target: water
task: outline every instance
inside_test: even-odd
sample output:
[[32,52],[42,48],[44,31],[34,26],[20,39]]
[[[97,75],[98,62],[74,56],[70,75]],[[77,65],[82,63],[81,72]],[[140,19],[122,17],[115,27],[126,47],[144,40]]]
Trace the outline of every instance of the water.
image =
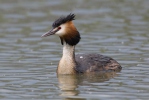
[[[149,4],[148,0],[99,0],[90,1],[82,0],[77,0],[73,1],[67,0],[35,0],[0,0],[0,99],[64,99],[69,100],[73,99],[80,100],[105,100],[109,99],[114,100],[140,100],[149,98],[149,66],[148,68],[149,60],[149,13],[148,15]],[[72,12],[76,14],[75,24],[81,34],[81,42],[77,45],[76,50],[77,53],[97,52],[109,56],[115,59],[124,67],[120,73],[109,73],[97,75],[79,75],[75,76],[71,75],[67,76],[57,76],[56,71],[57,65],[62,53],[62,47],[59,39],[57,36],[53,36],[45,38],[41,38],[40,36],[51,28],[51,25],[55,19],[62,15],[66,15]]]

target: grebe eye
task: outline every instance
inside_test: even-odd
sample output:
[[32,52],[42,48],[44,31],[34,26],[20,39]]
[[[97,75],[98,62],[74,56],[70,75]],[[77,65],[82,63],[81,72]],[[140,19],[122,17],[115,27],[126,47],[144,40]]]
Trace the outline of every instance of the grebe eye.
[[61,28],[62,27],[58,27],[59,31]]

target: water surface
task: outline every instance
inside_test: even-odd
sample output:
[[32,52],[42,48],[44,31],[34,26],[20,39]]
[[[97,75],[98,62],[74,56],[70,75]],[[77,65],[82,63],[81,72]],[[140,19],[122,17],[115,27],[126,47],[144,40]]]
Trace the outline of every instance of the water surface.
[[[134,99],[139,100],[149,98],[149,60],[149,12],[149,1],[147,0],[97,0],[92,1],[86,0],[76,0],[72,1],[68,0],[18,0],[0,0],[0,56],[0,99],[67,99],[86,100],[84,99],[96,100],[100,99],[101,100],[109,99],[114,100],[130,100]],[[56,71],[57,65],[62,53],[62,47],[59,39],[57,36],[53,36],[45,38],[41,38],[42,34],[50,29],[54,20],[60,16],[69,14],[70,13],[76,13],[76,19],[74,22],[82,37],[81,41],[76,48],[76,53],[80,53],[97,52],[111,57],[115,59],[122,65],[123,69],[120,73],[110,73],[94,75],[81,75],[57,76]]]

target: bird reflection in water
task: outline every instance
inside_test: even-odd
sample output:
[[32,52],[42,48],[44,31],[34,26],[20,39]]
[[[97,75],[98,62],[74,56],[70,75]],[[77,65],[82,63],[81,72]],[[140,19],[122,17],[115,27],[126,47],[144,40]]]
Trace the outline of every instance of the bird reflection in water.
[[59,83],[59,87],[61,90],[60,96],[62,96],[66,97],[67,100],[68,100],[74,96],[78,96],[80,91],[79,92],[79,87],[84,86],[88,86],[88,84],[92,85],[94,85],[89,83],[99,83],[107,81],[114,77],[118,76],[117,72],[108,72],[106,73],[93,73],[85,74],[69,75],[57,75]]

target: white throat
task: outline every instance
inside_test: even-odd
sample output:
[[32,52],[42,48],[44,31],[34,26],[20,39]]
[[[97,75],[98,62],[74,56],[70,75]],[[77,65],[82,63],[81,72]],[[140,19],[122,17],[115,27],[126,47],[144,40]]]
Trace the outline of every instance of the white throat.
[[75,46],[71,46],[67,44],[64,42],[63,50],[63,54],[62,58],[64,59],[71,60],[75,60]]
[[75,73],[76,66],[75,55],[75,46],[71,46],[65,43],[64,42],[63,51],[63,55],[59,63],[57,71],[59,72],[57,73],[64,74],[71,74]]

